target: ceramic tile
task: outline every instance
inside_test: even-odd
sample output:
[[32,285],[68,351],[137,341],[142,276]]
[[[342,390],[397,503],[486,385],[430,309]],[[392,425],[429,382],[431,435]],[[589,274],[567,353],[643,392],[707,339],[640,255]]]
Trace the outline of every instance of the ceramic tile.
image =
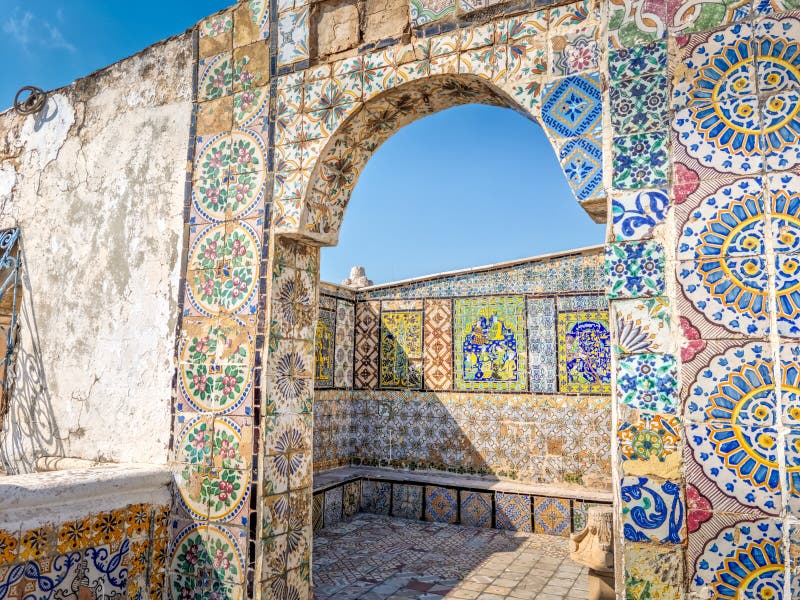
[[232,79],[233,75],[232,66],[232,55],[229,50],[213,56],[201,59],[198,68],[198,97],[201,101],[206,100],[212,100],[232,93]]
[[237,92],[265,86],[269,79],[269,45],[263,42],[258,42],[236,48],[233,53],[232,76],[233,91]]
[[333,526],[342,520],[343,512],[343,486],[338,486],[334,488],[326,491],[324,495],[325,499],[324,506],[324,523],[325,527],[329,527]]
[[638,134],[624,137],[615,137],[613,143],[613,184],[616,189],[634,189],[650,187],[659,187],[667,184],[667,153],[668,137],[666,133],[658,132]]
[[216,55],[226,50],[230,50],[232,46],[233,28],[233,20],[231,12],[223,12],[223,13],[212,16],[202,21],[198,24],[199,36],[199,58],[205,58]]
[[312,527],[315,532],[323,528],[324,500],[324,493],[320,493],[313,496],[313,504],[312,509],[313,513],[312,520]]
[[614,342],[615,351],[619,354],[660,353],[669,352],[671,345],[671,333],[669,303],[666,297],[656,297],[631,300],[619,300],[614,303],[614,317],[616,324],[616,338]]
[[279,15],[278,24],[279,45],[278,50],[278,65],[284,65],[290,64],[309,58],[308,39],[309,31],[308,6],[287,11]]
[[267,39],[269,36],[269,3],[264,0],[256,0],[239,4],[234,10],[234,47],[244,46],[261,39]]
[[663,73],[667,68],[667,40],[663,40],[645,44],[609,51],[608,67],[612,82]]
[[631,408],[651,412],[675,414],[678,408],[678,385],[676,360],[673,356],[660,354],[639,354],[620,357],[618,362],[617,383],[617,392],[619,400]]
[[550,37],[550,74],[554,76],[561,76],[574,75],[581,72],[597,69],[599,59],[599,46],[597,40],[597,26],[569,30],[561,35],[554,35]]
[[570,501],[566,499],[556,498],[544,498],[536,497],[534,500],[534,532],[548,535],[565,536],[569,536],[571,529],[571,510]]
[[445,17],[455,12],[455,0],[410,0],[411,21],[414,27],[418,27]]
[[387,482],[364,480],[361,485],[361,510],[368,513],[387,515],[389,514],[392,485]]
[[621,244],[606,244],[605,255],[606,293],[609,298],[629,298],[658,296],[663,295],[665,287],[665,260],[663,247],[655,242],[632,242]]
[[622,135],[635,134],[665,129],[668,124],[668,112],[669,106],[666,75],[661,74],[655,74],[637,78],[627,79],[614,83],[609,90],[611,123],[615,135]]
[[677,478],[680,474],[682,431],[682,423],[680,417],[628,410],[623,410],[617,436],[623,472],[628,475],[655,476],[669,478]]
[[775,519],[723,521],[712,529],[689,535],[689,553],[693,554],[693,545],[698,548],[696,560],[690,560],[688,567],[691,574],[691,592],[701,589],[706,589],[717,595],[731,592],[735,595],[749,595],[753,585],[757,585],[761,595],[777,598],[781,598],[784,582],[783,525]]
[[361,494],[361,481],[354,481],[344,484],[343,489],[343,513],[344,517],[349,517],[354,515],[359,511]]
[[460,510],[461,524],[476,527],[491,527],[492,523],[492,497],[491,493],[461,491],[461,506]]
[[578,202],[606,197],[605,190],[602,185],[603,159],[602,143],[598,135],[585,135],[581,137],[568,139],[559,149],[559,161],[569,184]]
[[766,270],[766,258],[762,256],[744,256],[698,261],[683,261],[677,264],[677,277],[682,293],[678,298],[678,308],[681,315],[686,317],[694,327],[698,328],[703,340],[731,336],[765,337],[769,332],[768,280]]
[[424,516],[425,520],[430,521],[444,523],[456,523],[458,519],[458,495],[456,490],[440,487],[434,487],[426,486],[425,491],[425,512]]
[[622,513],[623,529],[626,540],[638,542],[681,543],[686,539],[685,518],[686,511],[680,492],[680,484],[672,481],[658,481],[642,477],[624,477],[621,483]]
[[577,312],[559,312],[557,320],[558,350],[558,391],[570,393],[609,394],[611,390],[611,362],[609,321],[607,311],[581,311]]
[[542,107],[542,119],[547,130],[554,136],[562,138],[581,136],[599,127],[602,107],[599,74],[583,74],[565,78],[546,85]]
[[666,24],[667,10],[666,3],[649,3],[644,0],[636,0],[632,2],[624,2],[620,0],[612,0],[609,9],[610,13],[608,27],[609,45],[613,48],[619,48],[644,47],[666,36],[667,30]]
[[423,490],[422,486],[406,484],[394,484],[392,487],[392,516],[401,518],[417,520],[422,519]]
[[531,497],[526,495],[495,492],[495,504],[496,528],[515,531],[532,532]]
[[626,543],[624,548],[625,580],[625,589],[628,598],[644,598],[649,597],[667,600],[679,600],[683,597],[684,573],[683,552],[677,550],[673,547],[658,547],[651,544],[646,545]]

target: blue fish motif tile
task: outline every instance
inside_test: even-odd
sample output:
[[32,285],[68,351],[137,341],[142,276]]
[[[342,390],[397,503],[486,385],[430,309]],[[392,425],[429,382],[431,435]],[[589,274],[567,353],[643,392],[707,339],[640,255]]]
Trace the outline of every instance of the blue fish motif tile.
[[622,515],[624,536],[627,540],[637,542],[682,543],[686,538],[685,521],[686,509],[680,493],[680,484],[669,480],[661,482],[642,477],[624,477],[621,483]]
[[652,237],[654,228],[663,223],[669,208],[669,201],[666,191],[662,189],[656,190],[636,191],[620,195],[612,201],[612,228],[615,241],[629,241],[647,239]]
[[676,359],[672,355],[664,354],[639,354],[621,357],[618,364],[617,383],[617,393],[620,401],[631,407],[642,411],[658,413],[675,414],[678,406],[678,380]]
[[547,85],[542,106],[542,119],[549,132],[556,137],[564,138],[579,137],[600,127],[601,121],[602,106],[599,74],[593,73],[574,76],[565,78]]

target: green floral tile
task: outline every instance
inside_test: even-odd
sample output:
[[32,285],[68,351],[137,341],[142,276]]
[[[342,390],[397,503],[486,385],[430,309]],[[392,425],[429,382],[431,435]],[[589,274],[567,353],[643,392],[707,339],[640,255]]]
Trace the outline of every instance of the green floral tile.
[[613,147],[613,186],[618,189],[632,189],[663,186],[667,184],[667,143],[668,137],[665,132],[654,132],[614,138]]

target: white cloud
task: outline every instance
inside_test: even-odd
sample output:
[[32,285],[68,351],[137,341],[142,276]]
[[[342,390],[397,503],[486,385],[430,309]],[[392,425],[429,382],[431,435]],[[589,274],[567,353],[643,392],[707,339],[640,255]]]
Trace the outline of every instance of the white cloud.
[[[60,49],[73,53],[77,52],[77,48],[65,38],[60,29],[55,25],[36,16],[28,10],[22,11],[17,7],[11,16],[7,17],[2,24],[2,31],[9,36],[26,52],[30,53],[36,48]],[[57,15],[58,21],[62,20],[63,16],[59,10]]]

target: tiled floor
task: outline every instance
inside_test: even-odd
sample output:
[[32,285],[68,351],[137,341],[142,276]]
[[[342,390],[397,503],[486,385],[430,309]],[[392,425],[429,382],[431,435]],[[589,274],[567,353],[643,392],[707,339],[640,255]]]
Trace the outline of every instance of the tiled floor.
[[586,600],[588,593],[587,570],[568,559],[569,539],[542,535],[516,534],[494,529],[483,529],[405,520],[360,513],[350,520],[314,533],[313,568],[315,599],[362,600],[404,599],[437,600],[441,598],[491,600],[511,599],[550,600]]

